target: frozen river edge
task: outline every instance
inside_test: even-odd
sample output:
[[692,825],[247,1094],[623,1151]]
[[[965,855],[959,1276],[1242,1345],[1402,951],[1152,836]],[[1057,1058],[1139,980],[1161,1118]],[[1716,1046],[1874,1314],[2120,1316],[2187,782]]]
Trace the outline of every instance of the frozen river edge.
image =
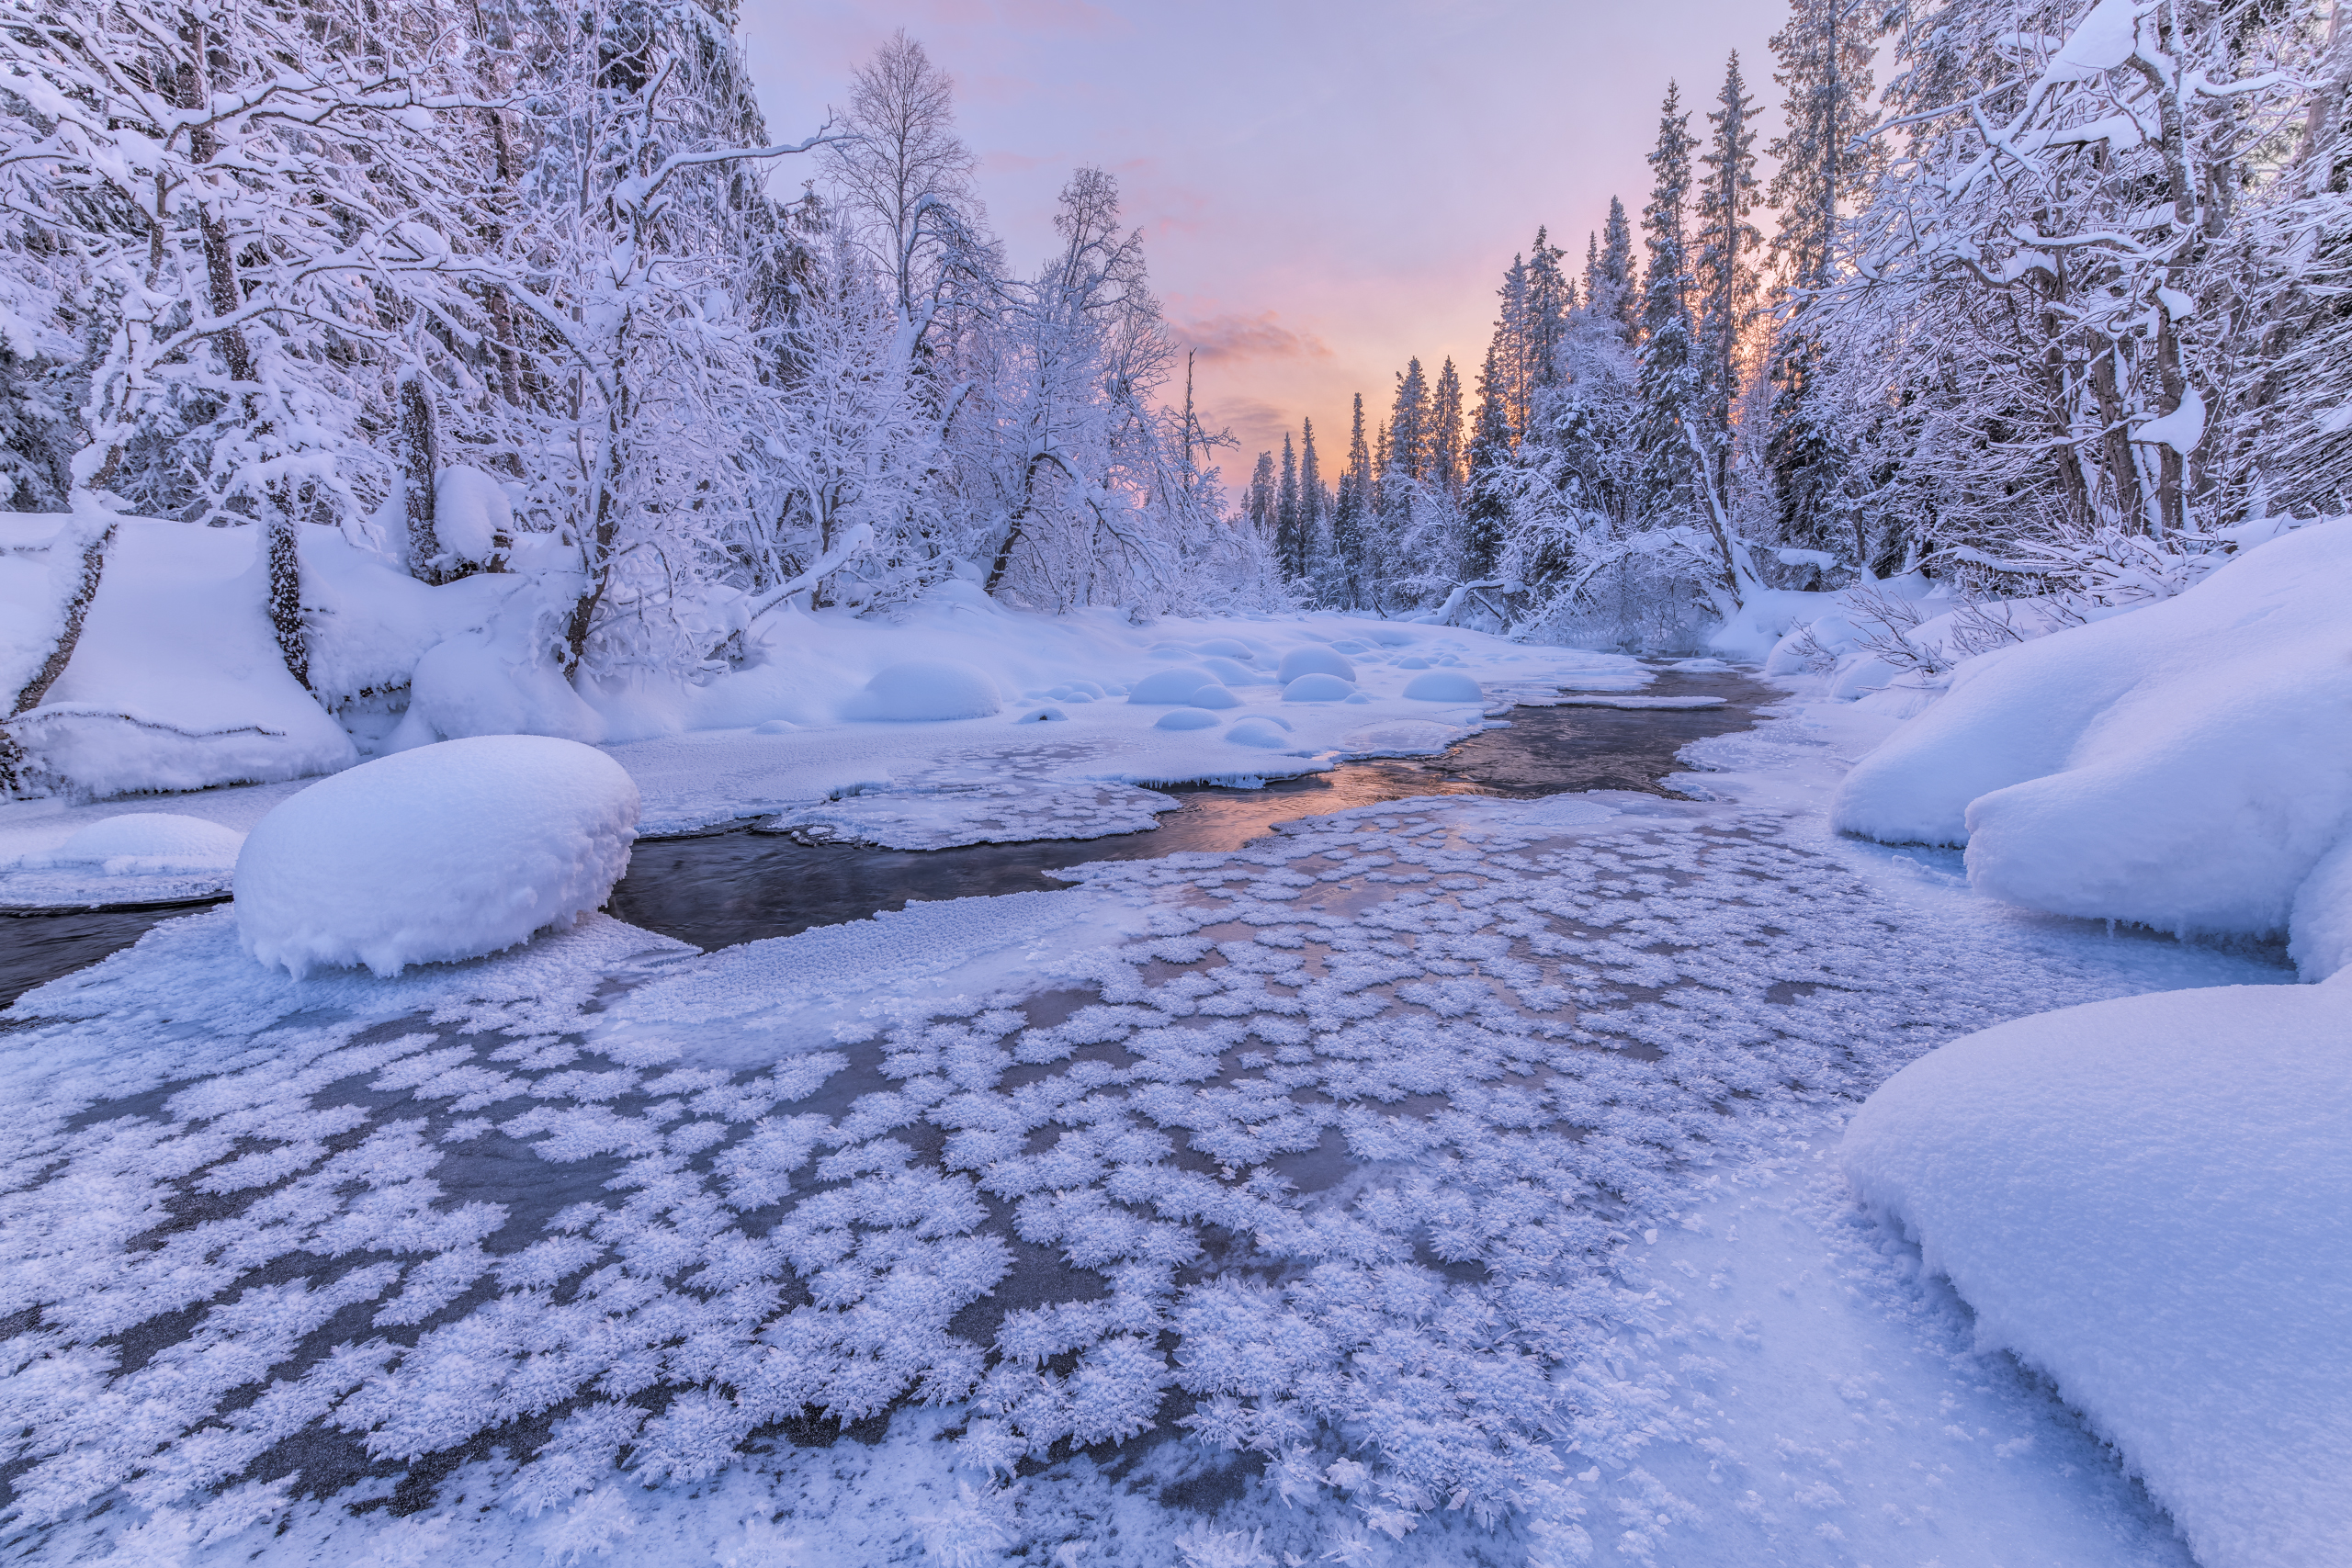
[[[585,1161],[638,1197],[533,1246],[505,1251],[512,1215],[478,1237],[401,1251],[332,1183],[312,1215],[280,1201],[285,1259],[311,1258],[336,1225],[367,1267],[456,1276],[469,1246],[491,1261],[411,1324],[445,1348],[484,1328],[490,1301],[534,1290],[509,1258],[566,1242],[657,1288],[646,1306],[709,1299],[674,1284],[736,1245],[687,1213],[758,1214],[739,1150],[768,1128],[818,1117],[803,1156],[831,1146],[801,1203],[930,1172],[971,1185],[981,1213],[956,1238],[1004,1237],[1016,1280],[1076,1269],[1110,1283],[1038,1302],[1023,1387],[1000,1320],[991,1386],[1003,1441],[1024,1440],[1082,1404],[1159,1391],[1124,1447],[1070,1421],[1010,1488],[974,1443],[973,1405],[899,1410],[878,1444],[773,1449],[647,1491],[613,1479],[530,1510],[478,1505],[518,1487],[508,1450],[428,1447],[439,1481],[413,1514],[345,1506],[401,1493],[413,1464],[306,1504],[295,1489],[158,1500],[141,1541],[178,1530],[188,1560],[401,1561],[400,1552],[527,1562],[613,1547],[634,1562],[989,1560],[1012,1550],[1077,1561],[1487,1560],[1705,1552],[1715,1561],[2020,1560],[2182,1562],[2168,1529],[2075,1425],[2003,1359],[1969,1357],[1963,1314],[1848,1205],[1815,1157],[1859,1096],[1917,1051],[1997,1017],[2135,990],[2281,978],[2267,963],[1988,908],[1932,863],[1829,841],[1814,806],[1851,741],[1799,713],[1693,749],[1715,804],[1446,801],[1322,818],[1251,852],[1103,868],[1079,889],[874,922],[876,948],[790,939],[730,969],[653,952],[654,983],[621,1009],[582,1012],[629,943],[608,923],[481,966],[471,987],[425,977],[368,998],[311,993],[346,1019],[322,1027],[249,988],[174,1018],[174,1051],[141,1043],[131,1021],[211,971],[198,917],[37,1009],[81,1017],[17,1032],[10,1070],[21,1101],[60,1112],[18,1154],[48,1175],[10,1201],[44,1209],[131,1106],[154,1146],[214,1139],[243,1115],[242,1152],[120,1173],[132,1208],[203,1187],[273,1199],[304,1182],[300,1118],[326,1165],[412,1118],[413,1214],[464,1213],[482,1180],[543,1168],[572,1193],[584,1175],[547,1144],[674,1110]],[[1325,1411],[1267,1404],[1208,1363],[1306,1325],[1329,1340],[1356,1291],[1385,1279],[1377,1344],[1422,1359],[1381,1371],[1363,1345],[1339,1357]],[[369,1020],[428,1010],[440,1031],[369,1066],[367,1093],[331,1092],[335,1054],[387,1049]],[[51,1228],[46,1255],[119,1276],[84,1280],[134,1311],[160,1283]],[[344,1419],[418,1382],[414,1350],[327,1403]],[[18,1548],[95,1550],[122,1526],[69,1515]],[[198,1219],[173,1240],[273,1247],[246,1213]],[[1399,1416],[1437,1432],[1419,1470],[1384,1461]],[[1154,1441],[1174,1376],[1194,1433],[1239,1444]],[[885,1361],[838,1322],[802,1358]],[[864,1094],[782,1081],[839,1053]],[[1175,1135],[1215,1160],[1149,1159],[1117,1140]],[[209,1322],[194,1339],[249,1355],[257,1325]],[[154,1360],[90,1384],[96,1407],[118,1407]],[[1261,1323],[1218,1293],[1245,1279],[1276,1290]],[[499,1399],[527,1352],[488,1345]],[[1007,1114],[1017,1143],[986,1159],[975,1137]],[[854,1213],[835,1228],[860,1248],[890,1228]],[[268,1184],[226,1185],[219,1161],[256,1161]],[[1115,1357],[1155,1327],[1172,1358]],[[184,1074],[209,1050],[218,1067],[199,1095]],[[916,1371],[933,1372],[960,1306]],[[288,1382],[321,1397],[316,1359]]]

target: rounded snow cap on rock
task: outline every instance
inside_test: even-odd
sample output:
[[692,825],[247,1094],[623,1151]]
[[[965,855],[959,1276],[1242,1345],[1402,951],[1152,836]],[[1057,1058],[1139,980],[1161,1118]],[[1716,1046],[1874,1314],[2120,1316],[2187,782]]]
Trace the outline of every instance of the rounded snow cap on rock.
[[1044,706],[1025,715],[1016,723],[1068,722],[1068,714],[1061,709],[1054,706]]
[[1355,668],[1349,659],[1329,648],[1310,646],[1293,649],[1283,657],[1277,672],[1278,680],[1286,686],[1301,676],[1310,674],[1326,674],[1351,683],[1355,679]]
[[1203,655],[1220,657],[1237,660],[1249,661],[1254,659],[1253,651],[1237,639],[1218,637],[1207,639],[1194,645],[1196,651]]
[[182,869],[215,869],[233,864],[244,836],[215,822],[184,815],[163,813],[133,813],[107,818],[79,829],[44,857],[52,864],[101,863],[110,874],[144,872],[165,873]]
[[1266,716],[1252,716],[1237,721],[1225,731],[1224,739],[1234,743],[1263,749],[1285,749],[1294,742],[1289,731],[1276,721]]
[[322,780],[274,808],[249,834],[236,861],[233,886],[240,942],[253,957],[300,977],[314,966],[365,966],[384,976],[414,964],[463,960],[498,952],[600,907],[628,866],[640,801],[636,784],[618,764],[594,748],[543,736],[497,736],[451,740],[393,754]]
[[1194,667],[1181,667],[1156,671],[1135,683],[1128,694],[1129,703],[1148,705],[1175,705],[1191,703],[1195,693],[1204,686],[1221,684],[1210,671]]
[[1188,730],[1213,728],[1219,722],[1216,715],[1198,707],[1178,707],[1162,716],[1154,728],[1170,730]]
[[1329,702],[1341,701],[1354,694],[1355,688],[1349,681],[1330,673],[1310,672],[1289,681],[1283,690],[1283,700],[1286,702]]
[[1414,678],[1404,688],[1403,695],[1408,699],[1433,702],[1479,702],[1484,700],[1484,694],[1477,682],[1467,675],[1454,671],[1431,670]]
[[1207,684],[1198,689],[1192,694],[1191,704],[1197,708],[1226,709],[1240,706],[1241,699],[1224,686],[1217,684]]
[[851,717],[910,722],[940,721],[991,716],[999,711],[1001,704],[996,683],[979,671],[961,663],[940,660],[916,660],[891,665],[876,672],[869,681]]

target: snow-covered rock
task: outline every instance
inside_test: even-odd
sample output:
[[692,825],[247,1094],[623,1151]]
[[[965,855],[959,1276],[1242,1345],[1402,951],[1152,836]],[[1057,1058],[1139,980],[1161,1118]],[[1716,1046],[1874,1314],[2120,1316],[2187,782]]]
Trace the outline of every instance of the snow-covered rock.
[[1332,673],[1310,672],[1288,681],[1283,690],[1283,701],[1296,703],[1313,703],[1343,701],[1355,694],[1356,688],[1347,680]]
[[1219,721],[1216,715],[1200,707],[1178,707],[1162,716],[1155,724],[1156,728],[1167,730],[1184,730],[1215,728]]
[[1173,705],[1192,703],[1196,693],[1206,687],[1223,685],[1216,675],[1204,668],[1183,666],[1153,671],[1132,685],[1127,699],[1129,703],[1142,705]]
[[1277,680],[1285,686],[1304,675],[1317,673],[1336,677],[1340,681],[1353,682],[1356,678],[1355,666],[1347,657],[1327,646],[1308,645],[1294,649],[1283,656],[1278,667]]
[[77,830],[43,856],[27,858],[23,865],[40,868],[94,866],[108,876],[198,874],[230,869],[235,863],[245,835],[204,818],[168,813],[130,813],[107,818]]
[[1236,721],[1226,729],[1223,739],[1237,744],[1268,750],[1287,749],[1295,743],[1294,734],[1278,720],[1269,716],[1253,715]]
[[1001,698],[994,682],[979,671],[950,660],[928,659],[902,661],[886,667],[870,677],[860,698],[852,704],[846,716],[904,722],[942,721],[991,716],[999,711]]
[[1844,1163],[1863,1201],[1900,1222],[1975,1310],[1980,1340],[2007,1348],[2051,1377],[2164,1502],[2206,1568],[2319,1568],[2352,1559],[2352,981],[2315,987],[2240,987],[2163,993],[2063,1010],[1994,1027],[1944,1047],[1899,1072],[1865,1102],[1844,1139]]
[[1457,671],[1431,670],[1414,677],[1404,688],[1402,695],[1410,700],[1436,702],[1481,702],[1485,696],[1476,680]]
[[576,742],[532,735],[463,739],[393,754],[322,781],[279,805],[254,828],[236,861],[234,886],[240,941],[252,956],[300,977],[313,967],[365,965],[382,976],[411,964],[458,960],[498,952],[600,907],[628,866],[640,802],[635,784],[609,756]]
[[1965,843],[1972,883],[2009,901],[2071,915],[2123,919],[2184,932],[2274,933],[2290,927],[2299,889],[2352,829],[2352,520],[2308,526],[2241,555],[2172,600],[1989,653],[1961,665],[1947,696],[1903,726],[1849,774],[1831,807],[1836,829],[1890,842]]

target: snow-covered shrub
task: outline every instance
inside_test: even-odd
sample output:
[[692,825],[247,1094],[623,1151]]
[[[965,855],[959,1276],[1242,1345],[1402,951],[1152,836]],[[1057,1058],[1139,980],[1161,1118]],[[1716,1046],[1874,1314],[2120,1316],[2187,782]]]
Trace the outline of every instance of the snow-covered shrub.
[[2324,986],[2192,989],[2092,1004],[2005,1023],[1944,1046],[1895,1074],[1854,1116],[1842,1151],[1859,1196],[1899,1224],[1973,1308],[1979,1343],[2006,1348],[2040,1371],[2117,1446],[2211,1568],[2259,1568],[2352,1559],[2352,1490],[2342,1459],[2352,1443],[2352,1260],[2342,1217],[2352,1206],[2352,990],[2343,979]]
[[379,759],[319,783],[277,806],[248,834],[235,864],[236,917],[243,949],[265,964],[286,967],[298,978],[314,967],[364,965],[383,976],[412,964],[465,959],[497,952],[600,907],[627,868],[639,810],[638,788],[617,763],[589,747],[545,737],[502,736],[454,740]]

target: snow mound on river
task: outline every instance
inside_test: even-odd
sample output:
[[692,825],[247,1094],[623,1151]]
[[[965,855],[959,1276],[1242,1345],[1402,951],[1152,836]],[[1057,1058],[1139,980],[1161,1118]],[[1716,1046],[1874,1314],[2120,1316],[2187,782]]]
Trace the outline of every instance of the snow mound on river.
[[229,869],[236,859],[244,836],[236,830],[205,819],[170,813],[133,813],[107,818],[76,831],[43,857],[29,857],[21,863],[32,868],[98,865],[107,875],[190,874]]
[[939,721],[985,716],[998,713],[1001,702],[995,684],[978,671],[953,660],[933,659],[905,661],[886,667],[870,678],[862,695],[846,708],[844,717],[909,722]]
[[2352,626],[2342,607],[2352,595],[2352,519],[2308,526],[2242,555],[2171,601],[2000,650],[1962,664],[1947,697],[1905,725],[1851,772],[1832,804],[1833,827],[1889,842],[1966,843],[1971,882],[1997,897],[2064,914],[2126,919],[2176,931],[2269,934],[2289,928],[2299,889],[2352,827]]
[[237,860],[234,883],[240,940],[252,956],[300,977],[315,966],[365,966],[385,977],[411,964],[476,957],[514,946],[537,932],[598,908],[627,868],[640,804],[637,787],[618,763],[590,747],[548,737],[501,736],[458,739],[395,754],[324,780],[277,807],[254,827]]
[[2047,1372],[2163,1500],[2207,1568],[2281,1568],[2352,1562],[2352,1144],[2342,1133],[2352,1106],[2352,984],[2221,987],[2098,1002],[1996,1026],[1944,1047],[1894,1075],[1857,1114],[1843,1144],[1846,1167],[1864,1201],[1900,1222],[1975,1310],[1980,1336]]

